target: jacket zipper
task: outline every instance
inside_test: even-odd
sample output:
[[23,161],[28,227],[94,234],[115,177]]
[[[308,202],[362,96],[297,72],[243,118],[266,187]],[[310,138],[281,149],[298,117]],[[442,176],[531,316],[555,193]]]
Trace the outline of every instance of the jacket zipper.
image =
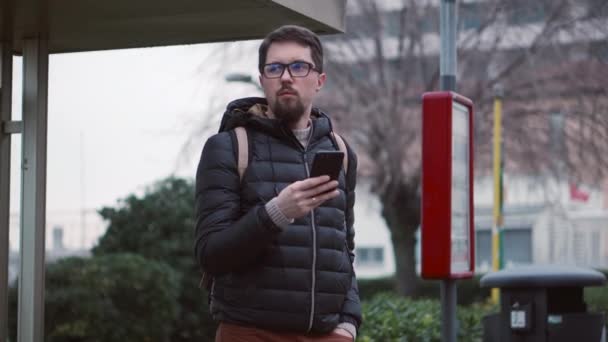
[[[311,272],[312,276],[311,283],[311,306],[310,311],[309,322],[307,331],[310,332],[312,329],[315,307],[315,298],[316,276],[316,260],[317,256],[316,249],[317,242],[316,241],[316,227],[314,213],[314,208],[310,213],[311,220],[312,240],[312,249],[313,255],[312,259]],[[311,128],[306,146],[303,150],[303,160],[305,167],[307,177],[310,177],[310,171],[308,166],[306,157],[312,138],[314,131],[314,126],[311,120],[310,124]]]
[[[312,329],[313,321],[314,316],[315,304],[316,268],[316,244],[316,227],[314,215],[314,209],[310,213],[311,217],[312,243],[313,258],[311,268],[312,277],[311,282],[311,304],[308,328],[307,330],[309,333]],[[305,167],[307,177],[310,177],[310,171],[308,167],[306,156],[311,142],[314,131],[314,126],[311,120],[310,122],[311,130],[309,134],[308,142],[305,148],[302,144],[297,140],[292,132],[287,133],[295,142],[297,147],[298,145],[302,151],[302,156]]]

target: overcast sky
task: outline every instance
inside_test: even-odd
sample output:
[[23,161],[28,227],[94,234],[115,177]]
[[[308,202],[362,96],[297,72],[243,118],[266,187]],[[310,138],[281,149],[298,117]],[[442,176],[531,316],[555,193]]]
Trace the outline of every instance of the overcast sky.
[[[48,129],[47,213],[81,210],[84,190],[84,208],[97,209],[105,205],[115,205],[117,200],[177,171],[178,176],[193,177],[198,157],[205,137],[194,143],[190,163],[178,163],[183,144],[210,107],[210,102],[223,105],[232,97],[256,95],[257,90],[251,85],[226,83],[221,75],[231,72],[245,72],[255,76],[257,55],[255,50],[241,58],[229,58],[219,53],[220,44],[198,45],[51,55],[49,67]],[[20,179],[21,147],[20,136],[14,135],[12,151],[11,195],[11,213],[18,212],[20,205]],[[13,120],[21,120],[21,86],[22,60],[16,57],[14,67],[14,87]],[[237,49],[246,49],[258,42],[236,43]],[[236,51],[234,43],[229,51]]]

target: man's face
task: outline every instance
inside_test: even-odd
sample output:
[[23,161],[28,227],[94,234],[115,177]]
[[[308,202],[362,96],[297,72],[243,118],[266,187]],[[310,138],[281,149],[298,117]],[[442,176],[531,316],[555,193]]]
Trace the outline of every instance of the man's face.
[[[260,75],[260,81],[272,112],[276,118],[283,121],[288,124],[297,122],[305,113],[309,113],[311,109],[314,96],[322,87],[326,78],[325,74],[320,74],[312,69],[306,77],[292,77],[286,67],[281,77],[277,78],[267,78],[263,75]],[[297,61],[310,63],[316,68],[312,59],[310,47],[300,45],[294,42],[276,42],[271,44],[268,50],[265,64],[276,63],[288,64]]]

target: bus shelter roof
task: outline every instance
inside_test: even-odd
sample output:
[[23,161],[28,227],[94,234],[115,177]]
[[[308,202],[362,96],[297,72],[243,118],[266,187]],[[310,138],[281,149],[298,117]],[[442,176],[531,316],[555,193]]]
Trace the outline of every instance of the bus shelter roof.
[[[30,37],[40,37],[48,40],[49,53],[57,53],[174,45],[260,38],[276,27],[286,24],[295,24],[307,27],[320,34],[338,33],[344,31],[344,16],[346,0],[143,0],[73,0],[45,1],[28,0],[16,2],[13,17],[0,12],[2,36],[6,37],[6,30],[12,26],[14,50],[19,55],[22,51],[22,39]],[[0,11],[8,11],[5,5]],[[7,25],[6,20],[14,21]]]

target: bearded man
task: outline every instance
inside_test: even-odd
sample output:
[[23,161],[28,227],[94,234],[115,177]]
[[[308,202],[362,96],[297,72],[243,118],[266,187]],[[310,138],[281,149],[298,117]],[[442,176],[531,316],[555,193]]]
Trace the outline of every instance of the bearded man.
[[[233,101],[227,107],[218,133],[206,141],[196,175],[196,229],[195,252],[198,263],[214,279],[210,287],[210,310],[214,318],[220,322],[215,341],[354,341],[361,322],[361,311],[356,276],[353,268],[354,252],[354,196],[357,160],[354,152],[346,143],[347,170],[342,170],[337,180],[330,180],[329,176],[310,177],[311,163],[316,152],[340,149],[329,115],[312,106],[315,95],[322,89],[327,77],[323,70],[323,50],[319,38],[310,30],[296,26],[283,26],[267,35],[259,49],[259,80],[266,98],[246,98]],[[245,127],[248,153],[244,172],[239,173],[237,127]]]

